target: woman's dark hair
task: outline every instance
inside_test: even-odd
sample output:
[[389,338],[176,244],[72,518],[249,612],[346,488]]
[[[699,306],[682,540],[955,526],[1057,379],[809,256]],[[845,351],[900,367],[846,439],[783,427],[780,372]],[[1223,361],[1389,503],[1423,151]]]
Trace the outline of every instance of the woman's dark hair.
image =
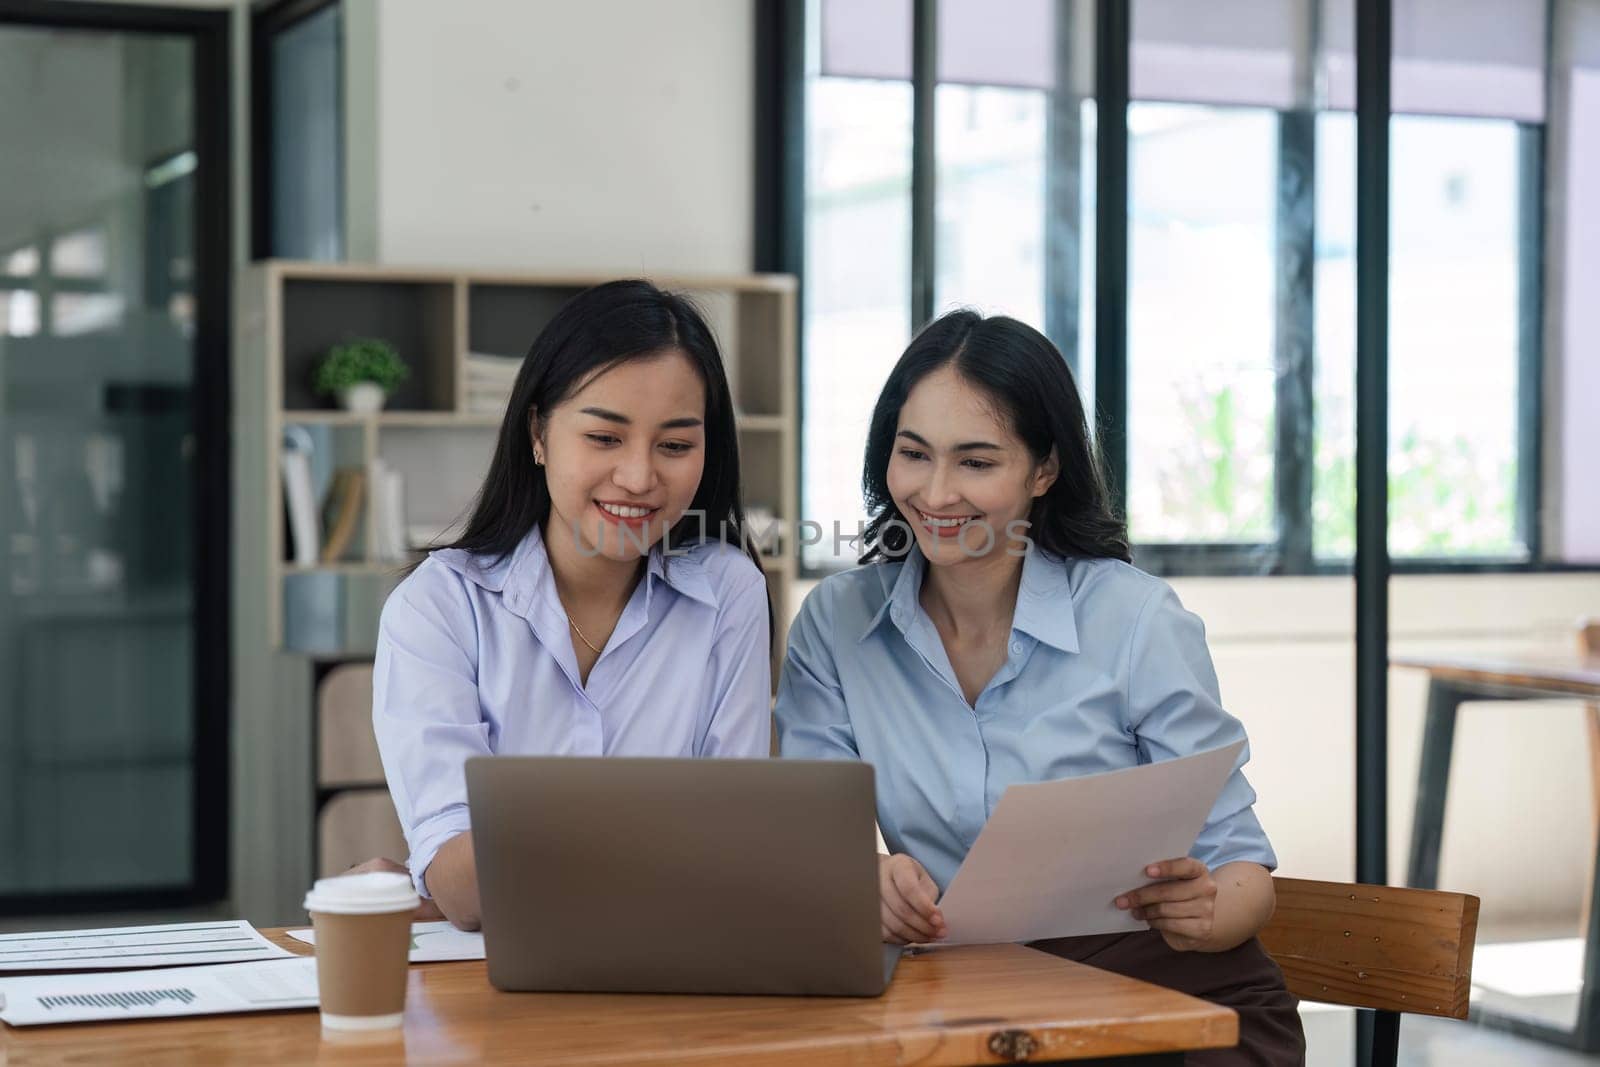
[[1070,368],[1056,347],[1036,329],[1005,316],[985,317],[971,310],[957,310],[930,322],[913,340],[891,372],[872,413],[865,456],[863,487],[870,521],[865,529],[863,563],[902,556],[911,549],[910,524],[894,503],[886,481],[902,408],[914,386],[934,370],[950,364],[965,380],[985,392],[1038,463],[1055,453],[1060,473],[1046,493],[1035,499],[1028,516],[1028,535],[1037,547],[1057,557],[1132,559],[1124,522],[1113,510],[1099,460],[1090,443],[1085,413]]
[[463,532],[449,547],[502,559],[551,514],[551,500],[544,468],[534,463],[529,433],[531,413],[547,414],[595,375],[630,360],[650,358],[672,349],[684,352],[705,385],[705,463],[699,487],[684,518],[667,534],[667,544],[677,549],[701,540],[723,540],[745,550],[760,569],[760,557],[745,534],[734,409],[723,362],[710,329],[691,301],[641,280],[619,280],[592,287],[568,301],[534,340],[517,375],[490,466]]

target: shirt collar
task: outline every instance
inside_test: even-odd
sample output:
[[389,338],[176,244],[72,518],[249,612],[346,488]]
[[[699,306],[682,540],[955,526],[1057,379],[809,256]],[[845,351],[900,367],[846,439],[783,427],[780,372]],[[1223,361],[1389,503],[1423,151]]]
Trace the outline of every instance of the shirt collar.
[[[925,559],[919,549],[914,545],[901,562],[895,578],[884,601],[869,620],[859,640],[864,640],[876,631],[885,618],[890,618],[902,632],[906,632],[915,618],[918,607],[918,597],[925,565]],[[879,576],[880,582],[888,579],[881,570]],[[887,564],[879,564],[883,569],[887,570]]]
[[[553,578],[540,529],[535,525],[507,558],[496,560],[449,549],[435,554],[453,557],[446,561],[486,589],[502,593],[508,608],[525,617],[534,603],[542,586],[549,581],[549,595],[554,598]],[[649,554],[645,579],[647,606],[657,584],[664,584],[680,594],[713,607],[717,606],[717,599],[705,572],[700,554],[693,550],[667,559],[659,542]]]
[[659,543],[651,551],[647,567],[647,581],[664,583],[680,594],[712,607],[717,607],[717,598],[704,569],[704,554],[693,550],[667,557]]
[[1012,628],[1062,651],[1073,653],[1079,652],[1079,642],[1075,619],[1075,607],[1066,561],[1051,556],[1030,542],[1023,564],[1021,580]]
[[[1080,650],[1067,566],[1064,561],[1051,557],[1031,543],[1023,562],[1022,573],[1012,628],[1063,651],[1075,653]],[[860,641],[873,634],[886,617],[903,632],[907,632],[919,609],[918,599],[926,564],[925,557],[914,545],[903,562],[883,603],[869,620]]]

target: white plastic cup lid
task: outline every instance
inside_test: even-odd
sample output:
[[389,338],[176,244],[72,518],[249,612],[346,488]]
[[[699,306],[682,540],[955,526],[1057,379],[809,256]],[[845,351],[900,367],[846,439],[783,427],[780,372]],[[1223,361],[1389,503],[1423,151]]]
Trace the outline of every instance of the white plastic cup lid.
[[401,873],[372,871],[359,874],[338,876],[317,880],[303,902],[306,911],[327,914],[382,914],[415,909],[421,902],[409,876]]

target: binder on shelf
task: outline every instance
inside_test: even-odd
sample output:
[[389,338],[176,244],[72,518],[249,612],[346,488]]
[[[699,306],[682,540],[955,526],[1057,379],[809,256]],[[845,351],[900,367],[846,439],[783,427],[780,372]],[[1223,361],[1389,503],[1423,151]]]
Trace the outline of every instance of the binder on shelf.
[[280,461],[292,544],[292,560],[296,565],[313,566],[319,559],[319,533],[312,479],[311,459],[313,451],[311,435],[302,427],[287,425],[284,429]]
[[336,472],[324,504],[324,523],[327,530],[327,540],[321,552],[322,563],[336,562],[344,558],[353,539],[362,510],[367,474],[360,467],[343,467]]

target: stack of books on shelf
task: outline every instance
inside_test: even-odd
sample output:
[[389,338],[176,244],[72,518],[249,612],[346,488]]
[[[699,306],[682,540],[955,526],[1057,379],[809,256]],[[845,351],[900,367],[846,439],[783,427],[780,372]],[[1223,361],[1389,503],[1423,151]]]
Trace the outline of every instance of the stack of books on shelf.
[[372,485],[373,543],[371,557],[376,562],[405,562],[410,558],[405,517],[405,489],[403,476],[379,457],[373,457],[369,462],[369,479]]
[[467,413],[497,415],[505,412],[517,374],[523,362],[522,358],[473,352],[469,352],[466,358],[465,406]]
[[362,559],[362,551],[357,536],[365,510],[370,508],[373,543],[366,547],[365,558],[373,562],[406,562],[411,556],[411,532],[407,527],[403,476],[377,456],[365,466],[342,466],[327,473],[327,488],[318,507],[315,442],[303,426],[286,427],[280,458],[289,538],[290,562],[304,568]]

